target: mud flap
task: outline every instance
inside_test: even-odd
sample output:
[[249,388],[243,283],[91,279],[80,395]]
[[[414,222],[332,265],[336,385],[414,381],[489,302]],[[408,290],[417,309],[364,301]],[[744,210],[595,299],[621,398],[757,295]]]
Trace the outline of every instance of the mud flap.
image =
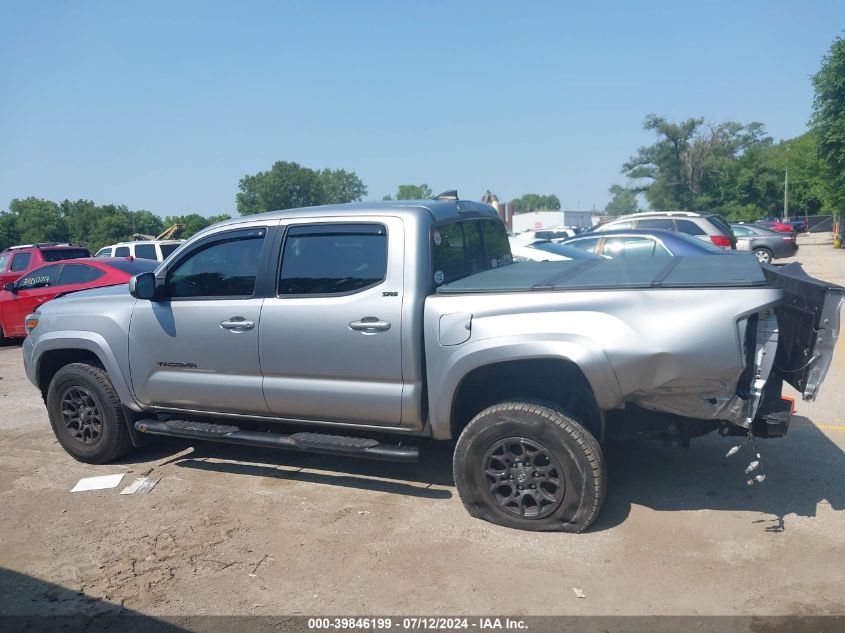
[[845,291],[841,286],[827,283],[809,276],[797,262],[783,266],[761,265],[769,284],[784,291],[783,299],[775,309],[779,332],[779,340],[773,368],[773,372],[802,393],[804,401],[814,400],[831,364],[835,346],[840,330],[840,312]]

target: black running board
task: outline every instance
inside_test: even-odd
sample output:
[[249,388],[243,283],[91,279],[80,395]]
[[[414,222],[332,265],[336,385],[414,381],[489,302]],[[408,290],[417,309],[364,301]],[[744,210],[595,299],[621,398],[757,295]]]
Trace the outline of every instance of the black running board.
[[180,420],[171,420],[165,421],[144,419],[135,422],[135,429],[142,433],[192,439],[199,439],[224,443],[340,455],[354,456],[377,460],[401,462],[414,462],[419,460],[419,452],[417,447],[380,444],[377,440],[365,438],[303,432],[286,435],[275,433],[243,430],[235,426]]

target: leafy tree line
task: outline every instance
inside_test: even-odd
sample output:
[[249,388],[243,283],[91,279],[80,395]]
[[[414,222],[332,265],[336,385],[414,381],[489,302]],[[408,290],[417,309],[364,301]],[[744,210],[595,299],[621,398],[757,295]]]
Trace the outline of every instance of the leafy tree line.
[[642,195],[652,210],[717,211],[731,219],[755,219],[765,216],[781,216],[784,207],[785,177],[788,170],[788,202],[790,215],[840,213],[845,205],[845,40],[837,38],[822,62],[821,70],[812,78],[815,94],[809,131],[797,137],[775,143],[758,121],[746,124],[730,121],[709,124],[702,118],[692,118],[676,123],[651,113],[642,126],[656,136],[654,144],[639,148],[634,156],[622,166],[622,173],[628,178],[629,186],[613,185],[609,190],[613,197],[605,211],[613,215],[637,211],[637,196]]
[[518,198],[513,199],[511,203],[514,213],[522,213],[534,211],[555,211],[560,210],[561,206],[559,198],[555,194],[547,195],[541,195],[532,193],[528,193]]
[[67,242],[86,246],[94,252],[105,245],[127,240],[135,233],[155,236],[172,224],[178,223],[186,226],[182,236],[187,237],[216,222],[229,218],[228,215],[205,217],[195,214],[161,217],[147,210],[130,210],[124,205],[105,204],[97,205],[90,200],[64,201],[59,203],[34,197],[22,199],[12,199],[7,212],[0,212],[0,250],[14,244],[52,241]]
[[[132,234],[157,235],[172,224],[181,224],[186,227],[181,236],[186,238],[214,223],[231,217],[227,215],[208,217],[195,214],[161,217],[147,210],[130,210],[127,206],[111,204],[98,205],[89,200],[56,202],[34,197],[11,200],[8,211],[0,211],[0,250],[18,243],[65,241],[86,246],[94,252],[106,245],[131,239]],[[245,176],[240,180],[236,200],[237,211],[243,216],[267,211],[325,204],[345,203],[360,200],[367,194],[367,188],[356,174],[342,169],[310,169],[294,162],[278,161],[269,170]],[[424,199],[433,196],[427,184],[417,185],[399,185],[395,199]]]

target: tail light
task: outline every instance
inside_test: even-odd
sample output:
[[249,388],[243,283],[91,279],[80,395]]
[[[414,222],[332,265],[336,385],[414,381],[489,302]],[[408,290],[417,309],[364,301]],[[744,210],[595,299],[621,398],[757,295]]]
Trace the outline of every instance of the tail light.
[[719,247],[728,248],[732,246],[731,240],[729,237],[721,235],[711,235],[710,238],[713,244]]
[[782,237],[782,240],[794,242],[796,239],[796,237],[794,236],[788,236],[786,237]]

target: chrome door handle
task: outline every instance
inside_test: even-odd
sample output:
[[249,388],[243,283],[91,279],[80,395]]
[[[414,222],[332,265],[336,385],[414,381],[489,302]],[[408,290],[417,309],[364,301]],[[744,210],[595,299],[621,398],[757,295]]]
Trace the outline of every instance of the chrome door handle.
[[390,329],[391,323],[380,319],[376,317],[365,317],[360,320],[350,322],[349,327],[351,330],[360,331],[367,333],[374,333],[378,331],[386,331]]
[[220,328],[236,331],[246,331],[254,328],[255,324],[253,321],[249,321],[241,317],[231,317],[230,319],[220,322]]

